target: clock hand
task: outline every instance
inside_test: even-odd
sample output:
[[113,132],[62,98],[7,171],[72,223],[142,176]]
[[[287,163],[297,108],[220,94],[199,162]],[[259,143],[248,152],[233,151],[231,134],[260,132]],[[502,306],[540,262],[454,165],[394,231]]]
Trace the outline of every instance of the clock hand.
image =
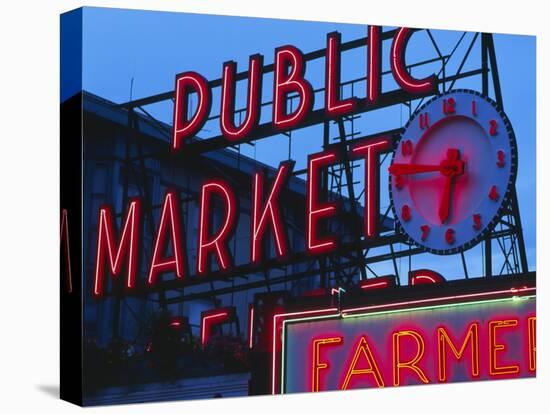
[[442,224],[448,220],[450,211],[452,185],[454,177],[464,174],[465,166],[465,162],[461,159],[459,150],[454,148],[447,149],[447,157],[438,165],[414,164],[402,164],[394,163],[387,169],[391,174],[398,177],[404,175],[432,172],[440,172],[445,178],[445,184],[439,207],[439,217]]
[[458,149],[451,148],[447,150],[447,158],[441,162],[442,169],[441,172],[446,177],[445,184],[439,208],[439,217],[442,224],[448,220],[450,207],[451,195],[451,191],[454,177],[458,176],[464,173],[464,162],[460,158],[460,153]]
[[451,148],[447,150],[447,158],[442,161],[439,165],[413,164],[407,164],[395,163],[389,166],[388,171],[393,175],[407,175],[430,172],[439,172],[446,176],[452,176],[461,175],[464,171],[464,163],[460,158],[460,153],[458,149]]
[[443,167],[439,165],[433,165],[411,164],[392,164],[388,169],[391,175],[402,175],[415,174],[429,172],[438,172],[442,171]]
[[439,208],[439,217],[442,224],[448,220],[449,214],[450,204],[451,192],[451,188],[454,175],[450,175],[446,177],[445,184]]

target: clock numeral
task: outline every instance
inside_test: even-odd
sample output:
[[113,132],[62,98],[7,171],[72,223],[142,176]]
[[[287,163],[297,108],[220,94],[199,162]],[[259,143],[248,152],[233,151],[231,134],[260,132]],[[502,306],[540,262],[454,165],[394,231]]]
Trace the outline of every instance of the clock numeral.
[[395,181],[395,187],[399,190],[401,190],[404,186],[404,180],[403,176],[399,175],[398,175],[394,177]]
[[489,121],[489,133],[491,136],[495,136],[497,133],[497,121],[493,119]]
[[477,112],[476,101],[474,100],[472,100],[472,114],[473,116],[477,116]]
[[413,144],[411,140],[406,140],[404,141],[403,141],[401,149],[403,157],[404,156],[409,156],[413,154]]
[[490,190],[488,195],[490,199],[494,201],[498,200],[499,196],[499,195],[497,191],[497,187],[494,185],[493,185]]
[[456,112],[455,107],[456,103],[455,99],[451,97],[451,98],[443,100],[443,110],[444,114],[452,114]]
[[474,229],[479,230],[481,227],[481,214],[476,213],[476,214],[473,215],[473,225]]
[[430,229],[431,228],[427,225],[422,225],[420,228],[422,233],[421,236],[421,240],[424,241],[425,241],[429,233]]
[[445,239],[448,244],[453,244],[455,241],[455,233],[454,229],[450,228],[446,230],[445,235]]
[[429,127],[429,123],[428,112],[419,115],[419,125],[421,129],[424,129]]
[[504,151],[500,150],[497,153],[497,161],[496,165],[500,168],[503,168],[505,165],[505,155]]
[[401,216],[404,221],[408,222],[411,218],[411,211],[409,206],[405,204],[405,205],[402,206],[401,212]]

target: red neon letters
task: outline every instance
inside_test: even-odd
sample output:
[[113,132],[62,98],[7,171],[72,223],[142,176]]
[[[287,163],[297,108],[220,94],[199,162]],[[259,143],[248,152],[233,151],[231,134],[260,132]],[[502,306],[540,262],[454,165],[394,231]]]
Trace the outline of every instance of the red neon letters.
[[365,160],[365,203],[364,226],[365,238],[371,238],[377,235],[377,226],[379,211],[379,203],[378,160],[380,153],[386,151],[391,148],[391,140],[387,136],[375,139],[370,139],[359,143],[352,148],[352,153],[356,156],[362,156]]
[[247,112],[245,117],[240,126],[236,127],[234,122],[235,112],[235,96],[236,82],[235,78],[237,65],[232,61],[224,63],[222,81],[222,94],[220,118],[220,128],[223,135],[230,141],[238,141],[246,137],[258,123],[261,109],[261,101],[263,56],[258,54],[250,56],[248,84],[247,105]]
[[[184,274],[184,260],[180,221],[179,204],[177,201],[177,194],[173,191],[168,191],[166,194],[160,218],[159,226],[154,246],[148,281],[149,285],[154,283],[158,274],[163,272],[174,271],[179,278],[183,278]],[[172,258],[162,257],[163,253],[167,246],[167,242],[166,238],[168,232],[171,238],[172,254]]]
[[414,78],[408,73],[405,61],[405,52],[408,41],[413,32],[408,28],[400,28],[395,35],[391,49],[391,67],[393,75],[400,87],[407,92],[415,94],[423,94],[437,91],[437,79],[435,75],[419,80]]
[[[211,272],[210,265],[213,255],[218,265],[214,271],[226,271],[234,265],[228,245],[239,218],[238,205],[234,190],[225,180],[213,179],[203,184],[199,192],[198,244],[195,275],[201,276]],[[285,192],[294,167],[293,160],[281,163],[268,188],[263,172],[253,174],[250,198],[250,263],[260,264],[267,254],[264,248],[267,235],[273,237],[276,257],[283,260],[289,253],[289,248],[285,221],[283,217],[282,203],[295,195]],[[102,207],[99,212],[98,229],[98,239],[94,293],[99,296],[103,290],[104,261],[108,262],[113,276],[120,275],[125,258],[128,264],[127,287],[134,288],[135,284],[139,251],[138,246],[140,215],[140,199],[134,197],[129,207],[117,245],[114,218],[110,207]],[[328,230],[331,224],[325,221],[337,214],[337,203],[330,201],[323,201],[329,194],[321,189],[323,169],[341,161],[339,151],[332,149],[309,156],[308,161],[305,206],[305,252],[312,254],[322,254],[337,248],[337,240]],[[181,215],[177,192],[173,190],[167,190],[160,212],[158,226],[153,240],[152,253],[147,272],[146,282],[150,287],[157,282],[159,275],[168,272],[174,273],[177,278],[182,280],[186,277],[187,265],[184,230],[181,221]],[[382,152],[391,150],[390,138],[365,138],[351,149],[351,156],[365,158],[365,239],[378,236],[378,157]],[[62,215],[62,247],[67,246],[66,216]]]
[[248,341],[248,346],[251,350],[252,349],[254,344],[254,321],[255,323],[254,315],[254,308],[253,304],[249,304],[248,326],[248,335],[247,333]]
[[325,253],[336,247],[336,241],[334,236],[326,236],[321,239],[318,236],[317,226],[320,219],[331,217],[336,213],[336,204],[331,202],[319,203],[320,169],[336,162],[338,158],[335,150],[310,155],[308,159],[307,195],[306,232],[307,251],[312,254]]
[[[175,97],[173,117],[173,129],[172,144],[174,151],[181,148],[182,142],[185,138],[193,136],[200,131],[207,119],[211,105],[211,91],[206,79],[196,72],[186,72],[176,76]],[[197,108],[193,116],[189,120],[187,117],[188,109],[188,99],[191,92],[196,92],[198,101]]]
[[381,80],[382,76],[381,61],[382,42],[380,36],[381,28],[378,26],[369,25],[368,44],[367,71],[367,100],[369,104],[374,104],[376,103],[381,92]]
[[[197,265],[197,274],[202,275],[208,271],[208,261],[210,254],[214,253],[221,270],[227,270],[231,264],[231,257],[227,245],[227,241],[234,227],[237,207],[235,197],[233,191],[226,182],[219,180],[207,182],[202,186],[200,204],[200,216]],[[223,201],[225,212],[221,227],[216,234],[210,236],[210,227],[209,225],[212,221],[212,198],[214,195],[218,198]]]
[[[275,56],[273,106],[273,125],[275,129],[280,130],[286,129],[294,127],[303,120],[306,115],[310,112],[313,105],[313,91],[312,87],[304,77],[305,71],[305,65],[302,52],[294,46],[287,45],[276,49]],[[297,93],[299,98],[299,102],[296,107],[291,113],[287,113],[287,96],[292,92]],[[287,72],[290,67],[290,73]]]
[[326,68],[325,85],[325,108],[326,114],[330,117],[336,117],[345,115],[355,111],[357,104],[357,98],[349,98],[344,100],[340,100],[340,55],[339,51],[341,40],[341,35],[337,32],[327,34],[327,45],[325,63]]
[[68,213],[67,209],[62,209],[61,215],[60,232],[60,236],[61,246],[63,249],[63,253],[65,265],[66,276],[65,280],[66,290],[69,293],[71,293],[73,289],[72,282],[72,273],[70,255],[70,249],[68,217]]
[[359,281],[358,286],[364,291],[370,291],[387,288],[396,286],[396,277],[392,275],[385,276],[380,276],[375,278],[367,279]]
[[257,263],[261,261],[262,257],[262,240],[268,225],[270,224],[275,241],[276,252],[278,257],[283,257],[287,255],[287,239],[283,225],[282,216],[279,207],[278,198],[282,188],[292,171],[294,162],[283,162],[280,166],[270,192],[265,200],[265,204],[261,208],[264,197],[264,176],[260,173],[254,174],[253,186],[253,190],[251,226],[251,259],[253,263]]
[[442,283],[447,280],[439,273],[429,269],[418,269],[416,270],[410,271],[408,277],[409,281],[409,285],[414,286],[414,285],[433,284]]
[[[186,138],[192,137],[200,131],[210,114],[212,95],[211,88],[221,86],[220,129],[221,136],[232,142],[240,141],[253,134],[259,122],[262,102],[263,72],[271,72],[263,66],[263,58],[261,54],[250,55],[248,72],[237,73],[237,64],[233,60],[223,63],[221,80],[209,82],[197,72],[186,72],[176,76],[172,144],[173,150],[180,150]],[[271,125],[263,125],[276,131],[283,131],[300,126],[312,112],[315,95],[313,88],[306,78],[306,65],[309,60],[317,59],[318,55],[305,57],[299,49],[291,45],[276,48],[273,67],[273,83],[272,116]],[[376,104],[382,94],[382,39],[388,36],[383,36],[382,27],[370,25],[368,30],[366,60],[366,96],[363,100],[353,96],[341,100],[341,84],[340,73],[342,53],[348,47],[341,47],[341,33],[333,32],[328,34],[325,56],[324,111],[327,117],[334,118],[354,113]],[[399,86],[406,92],[416,95],[426,95],[437,91],[438,82],[435,75],[422,79],[416,79],[409,72],[405,60],[405,50],[413,30],[406,28],[396,29],[392,42],[390,55],[391,73]],[[248,86],[244,118],[235,121],[236,102],[235,98],[237,82],[247,78]],[[189,97],[191,93],[197,94],[197,104],[193,114],[189,115]]]
[[224,308],[222,309],[216,309],[204,312],[201,315],[201,322],[200,326],[201,330],[201,344],[203,347],[207,344],[210,337],[212,326],[221,324],[227,322],[230,318],[232,314],[229,308]]
[[103,279],[105,267],[105,261],[107,260],[111,272],[113,276],[117,276],[121,273],[123,266],[123,259],[126,258],[126,266],[127,270],[126,285],[129,289],[134,287],[137,268],[139,229],[140,231],[140,206],[141,204],[139,199],[132,199],[129,206],[121,235],[119,239],[118,248],[115,248],[115,225],[113,221],[111,208],[108,206],[101,207],[99,211],[98,237],[97,241],[96,260],[94,284],[94,293],[97,297],[103,293]]

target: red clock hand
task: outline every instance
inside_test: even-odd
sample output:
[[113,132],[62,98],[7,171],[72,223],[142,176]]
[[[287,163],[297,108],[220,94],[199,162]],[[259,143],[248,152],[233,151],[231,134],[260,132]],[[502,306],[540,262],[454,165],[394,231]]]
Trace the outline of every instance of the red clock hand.
[[402,175],[415,174],[429,172],[437,172],[442,171],[442,167],[439,165],[433,165],[411,164],[393,164],[388,168],[389,172],[393,175]]
[[451,191],[452,181],[454,177],[452,174],[446,177],[445,185],[440,203],[439,212],[439,217],[442,224],[447,220],[449,215],[450,205]]
[[393,175],[399,177],[403,175],[407,175],[430,172],[440,172],[446,178],[438,213],[442,224],[449,219],[452,186],[454,177],[464,174],[465,166],[465,162],[461,159],[459,150],[455,148],[449,148],[447,151],[447,157],[438,165],[414,164],[400,164],[396,163],[391,165],[387,170]]
[[464,173],[464,161],[460,160],[460,153],[458,149],[451,148],[447,150],[447,159],[443,160],[441,164],[442,168],[441,172],[446,178],[445,184],[439,208],[439,217],[442,224],[448,220],[449,216],[451,193],[452,186],[454,177],[455,177]]

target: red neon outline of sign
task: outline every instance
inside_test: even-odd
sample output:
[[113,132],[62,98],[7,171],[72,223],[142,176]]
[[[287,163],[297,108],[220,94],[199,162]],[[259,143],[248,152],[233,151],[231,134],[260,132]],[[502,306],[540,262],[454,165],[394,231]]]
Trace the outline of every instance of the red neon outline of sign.
[[60,238],[61,245],[65,247],[64,251],[65,255],[66,279],[66,288],[68,293],[72,293],[73,289],[72,280],[72,273],[70,255],[70,246],[68,226],[68,212],[65,208],[61,210]]
[[[174,270],[178,278],[184,278],[184,256],[182,250],[182,243],[181,224],[179,208],[179,203],[177,203],[177,194],[173,189],[166,192],[161,214],[153,251],[148,279],[148,284],[151,285],[156,281],[157,274]],[[169,226],[172,242],[173,258],[161,257],[163,248],[166,241],[167,226]]]
[[405,52],[408,41],[413,32],[411,29],[403,27],[398,29],[394,37],[391,48],[391,69],[396,81],[402,89],[410,93],[422,94],[437,90],[436,76],[432,75],[426,78],[419,80],[410,76],[407,70],[405,59]]
[[103,278],[105,269],[104,256],[104,245],[107,245],[107,254],[110,270],[113,276],[118,276],[122,268],[122,258],[124,250],[129,249],[127,264],[127,288],[133,288],[135,284],[135,279],[137,268],[139,229],[141,202],[139,198],[133,198],[130,201],[122,234],[119,239],[118,249],[115,256],[113,250],[115,242],[114,235],[114,223],[112,215],[111,207],[106,205],[100,208],[99,213],[98,234],[97,243],[94,288],[94,296],[100,296],[102,292]]
[[365,182],[364,201],[365,205],[364,224],[364,231],[366,239],[375,237],[377,233],[378,211],[378,200],[379,196],[378,191],[379,184],[378,179],[378,164],[377,160],[380,152],[391,147],[391,139],[385,136],[378,138],[365,140],[360,142],[352,148],[352,153],[356,156],[363,156],[365,160]]
[[373,305],[363,307],[342,309],[342,313],[345,314],[378,309],[382,309],[427,303],[440,302],[448,302],[452,303],[453,300],[481,297],[493,296],[503,294],[513,294],[523,293],[535,290],[537,289],[524,287],[522,288],[514,288],[505,290],[482,292],[480,293],[466,294],[424,299],[406,301],[389,303],[385,304]]
[[340,54],[341,34],[337,31],[327,34],[327,44],[325,62],[325,112],[328,117],[336,117],[345,115],[356,110],[357,100],[355,97],[344,99],[340,99],[340,73],[341,67]]
[[[313,106],[313,89],[310,83],[304,78],[305,70],[305,65],[302,52],[297,48],[291,45],[279,47],[275,51],[273,107],[272,122],[274,129],[278,130],[289,129],[301,122]],[[286,96],[291,92],[297,92],[300,97],[300,104],[292,114],[286,114]],[[289,64],[292,68],[290,74],[286,74]]]
[[230,61],[223,63],[222,88],[221,106],[220,117],[220,129],[225,138],[231,141],[238,141],[250,134],[253,129],[258,125],[261,109],[262,83],[262,77],[263,57],[260,53],[250,56],[249,61],[247,103],[247,114],[240,126],[236,127],[234,122],[235,108],[235,77],[237,66],[236,62]]
[[[219,265],[222,270],[226,270],[230,265],[231,259],[228,247],[224,241],[229,237],[233,230],[236,213],[236,200],[233,192],[229,185],[225,181],[219,180],[212,180],[207,182],[202,186],[201,193],[198,246],[197,261],[197,274],[202,275],[207,271],[207,263],[209,254],[215,253]],[[225,222],[218,232],[211,240],[207,241],[209,230],[208,222],[209,218],[205,211],[210,212],[211,197],[212,193],[216,193],[219,197],[225,201],[226,209]]]
[[271,217],[270,222],[273,236],[275,240],[276,252],[279,258],[286,256],[288,251],[287,244],[287,237],[284,228],[278,203],[273,201],[277,199],[282,188],[287,181],[293,169],[294,162],[282,162],[279,167],[278,171],[270,192],[265,202],[265,205],[260,215],[258,214],[259,206],[263,200],[264,175],[260,173],[255,174],[253,180],[253,198],[251,224],[251,261],[256,264],[262,260],[262,239],[268,225],[268,217]]
[[307,187],[307,193],[306,197],[307,203],[307,214],[306,229],[307,251],[311,254],[319,254],[328,252],[336,247],[336,241],[334,236],[327,236],[322,240],[314,240],[317,221],[322,218],[327,218],[333,216],[336,212],[336,204],[333,202],[317,203],[319,190],[318,185],[318,178],[320,168],[336,162],[337,158],[336,150],[328,150],[329,151],[308,155]]

